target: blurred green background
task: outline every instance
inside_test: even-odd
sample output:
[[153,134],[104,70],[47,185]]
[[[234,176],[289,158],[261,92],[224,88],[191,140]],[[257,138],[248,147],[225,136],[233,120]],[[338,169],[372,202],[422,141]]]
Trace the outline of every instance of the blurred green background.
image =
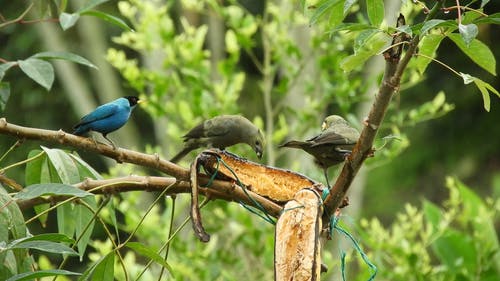
[[[3,80],[11,83],[11,95],[2,117],[15,124],[71,132],[72,126],[95,106],[125,95],[138,95],[149,102],[136,108],[128,125],[109,136],[120,146],[150,153],[157,152],[167,160],[182,146],[181,136],[201,120],[220,114],[244,114],[266,132],[267,144],[263,162],[299,172],[323,182],[322,170],[315,167],[310,156],[301,152],[277,149],[278,145],[289,139],[305,139],[317,133],[324,117],[331,114],[343,115],[359,129],[376,92],[384,66],[381,55],[348,72],[341,68],[342,62],[360,42],[351,32],[328,36],[329,20],[309,25],[308,8],[289,1],[174,1],[111,1],[99,6],[101,10],[124,19],[136,32],[128,32],[94,17],[82,17],[75,26],[64,32],[57,23],[13,24],[0,28],[0,58],[10,61],[26,58],[37,52],[61,50],[81,55],[99,66],[97,70],[63,61],[54,61],[56,79],[51,90],[47,91],[28,78],[17,67],[9,70]],[[411,68],[406,72],[400,92],[393,100],[375,145],[380,149],[368,162],[349,192],[352,204],[343,212],[346,220],[354,223],[362,218],[376,217],[385,225],[392,224],[408,203],[419,206],[424,198],[440,206],[450,195],[444,184],[447,176],[456,177],[482,197],[498,198],[500,193],[500,132],[497,128],[500,117],[500,100],[492,95],[490,112],[485,112],[480,91],[436,63],[431,63],[424,75]],[[272,227],[235,204],[216,202],[203,209],[206,227],[213,236],[208,246],[197,242],[188,227],[175,245],[172,254],[172,267],[187,280],[234,280],[245,277],[256,267],[267,267],[263,274],[254,272],[250,279],[267,279],[272,277]],[[500,90],[500,79],[479,68],[448,39],[444,39],[437,52],[437,58],[457,70],[478,77]],[[80,153],[96,170],[108,176],[156,173],[128,165],[120,165],[90,153]],[[490,47],[495,57],[500,57],[500,29],[497,25],[481,26],[478,39]],[[2,165],[26,159],[29,151],[43,143],[27,141],[4,159]],[[2,0],[0,4],[2,18],[16,18],[26,7],[24,2]],[[140,211],[152,201],[142,193],[136,203],[126,194],[120,204],[128,202],[122,213]],[[417,22],[424,16],[418,6],[404,0],[402,9],[410,23]],[[149,217],[152,221],[141,236],[144,243],[155,243],[158,237],[150,233],[157,221],[169,212],[157,209],[159,218]],[[386,20],[393,24],[402,0],[386,1]],[[444,92],[445,101],[429,111],[422,109],[424,104],[431,102],[439,92]],[[24,167],[8,170],[8,176],[23,184]],[[257,161],[248,146],[228,149]],[[15,139],[2,136],[0,141],[1,154],[14,144]],[[490,14],[500,11],[500,1],[491,1],[483,12]],[[188,207],[186,202],[177,205],[179,221],[187,214]],[[35,18],[46,1],[38,1],[28,17]],[[84,1],[68,1],[68,11],[78,10]],[[326,252],[326,260],[339,262],[337,252]],[[193,269],[207,266],[204,260],[210,260],[206,273],[193,273]],[[267,257],[254,245],[265,245]],[[193,155],[180,164],[188,167]],[[390,135],[398,138],[386,142],[383,137]],[[354,9],[364,10],[363,3],[355,4]],[[332,168],[329,175],[334,178],[339,172]],[[455,18],[457,14],[451,13],[443,17]],[[165,237],[165,228],[156,235]],[[223,264],[232,264],[234,269],[225,268]],[[360,20],[354,14],[347,19]],[[411,113],[420,110],[421,115]]]

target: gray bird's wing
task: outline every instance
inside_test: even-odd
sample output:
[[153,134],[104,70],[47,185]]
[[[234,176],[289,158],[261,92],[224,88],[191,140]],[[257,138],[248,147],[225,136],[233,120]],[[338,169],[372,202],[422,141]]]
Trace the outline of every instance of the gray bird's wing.
[[196,139],[210,137],[227,135],[229,133],[230,127],[226,120],[223,120],[219,118],[213,118],[215,119],[210,119],[203,122],[198,125],[189,131],[184,137],[186,139]]
[[334,128],[330,128],[324,131],[319,135],[308,140],[312,143],[312,147],[323,145],[335,145],[352,144],[356,143],[358,138],[359,138],[359,134],[356,129],[350,127],[344,126]]

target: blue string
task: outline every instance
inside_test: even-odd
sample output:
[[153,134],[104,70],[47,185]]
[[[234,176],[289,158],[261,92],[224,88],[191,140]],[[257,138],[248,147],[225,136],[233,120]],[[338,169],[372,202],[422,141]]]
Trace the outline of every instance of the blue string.
[[324,202],[327,196],[328,196],[330,192],[328,188],[324,188],[322,191],[322,195],[321,197]]
[[222,163],[232,174],[235,178],[237,183],[242,189],[247,196],[252,202],[260,212],[256,211],[253,207],[247,205],[240,201],[239,204],[252,213],[255,214],[263,219],[268,222],[274,225],[276,224],[276,221],[270,216],[262,205],[254,199],[248,193],[246,188],[232,168],[220,157],[216,156],[217,161],[216,172],[212,176],[210,180],[210,184],[212,182],[219,170],[219,164]]
[[[352,235],[341,227],[338,226],[339,218],[338,216],[332,216],[330,223],[330,233],[333,234],[333,230],[337,230],[340,233],[347,237],[352,243],[357,252],[360,254],[364,262],[368,265],[372,272],[368,280],[369,281],[374,280],[377,273],[377,268],[369,259],[363,251],[358,243]],[[342,275],[343,281],[345,281],[345,255],[346,255],[343,251],[341,254],[341,265]]]

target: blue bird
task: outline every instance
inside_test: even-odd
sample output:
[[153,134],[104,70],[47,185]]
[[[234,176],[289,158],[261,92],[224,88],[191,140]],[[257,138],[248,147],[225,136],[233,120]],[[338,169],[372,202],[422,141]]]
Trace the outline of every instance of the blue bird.
[[80,136],[90,131],[95,131],[101,133],[105,139],[109,141],[114,148],[116,148],[115,144],[107,136],[107,134],[117,130],[123,126],[128,120],[132,111],[136,105],[142,102],[137,96],[126,96],[100,106],[90,113],[81,118],[80,122],[74,126],[74,130],[73,134]]

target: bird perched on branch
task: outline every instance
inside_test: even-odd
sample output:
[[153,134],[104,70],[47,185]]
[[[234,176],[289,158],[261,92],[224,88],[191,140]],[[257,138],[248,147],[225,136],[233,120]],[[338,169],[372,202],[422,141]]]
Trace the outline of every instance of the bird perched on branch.
[[114,148],[116,148],[115,144],[106,135],[122,127],[128,120],[132,111],[136,105],[142,102],[137,96],[126,96],[100,106],[90,113],[81,118],[80,122],[74,126],[74,130],[73,134],[81,136],[91,131],[95,131],[101,133],[105,139],[109,141]]
[[326,117],[322,125],[322,131],[320,134],[305,141],[301,141],[291,140],[279,146],[281,147],[285,147],[301,149],[315,157],[315,161],[323,170],[328,186],[330,186],[329,183],[327,171],[329,167],[342,163],[351,152],[359,137],[359,133],[355,128],[351,127],[345,119],[337,115],[331,115]]
[[183,136],[185,144],[183,149],[171,159],[171,162],[176,163],[191,151],[201,147],[216,148],[223,149],[241,143],[247,143],[254,151],[259,159],[262,158],[264,137],[259,129],[254,124],[244,117],[237,115],[222,115],[204,121],[189,131],[187,134]]

